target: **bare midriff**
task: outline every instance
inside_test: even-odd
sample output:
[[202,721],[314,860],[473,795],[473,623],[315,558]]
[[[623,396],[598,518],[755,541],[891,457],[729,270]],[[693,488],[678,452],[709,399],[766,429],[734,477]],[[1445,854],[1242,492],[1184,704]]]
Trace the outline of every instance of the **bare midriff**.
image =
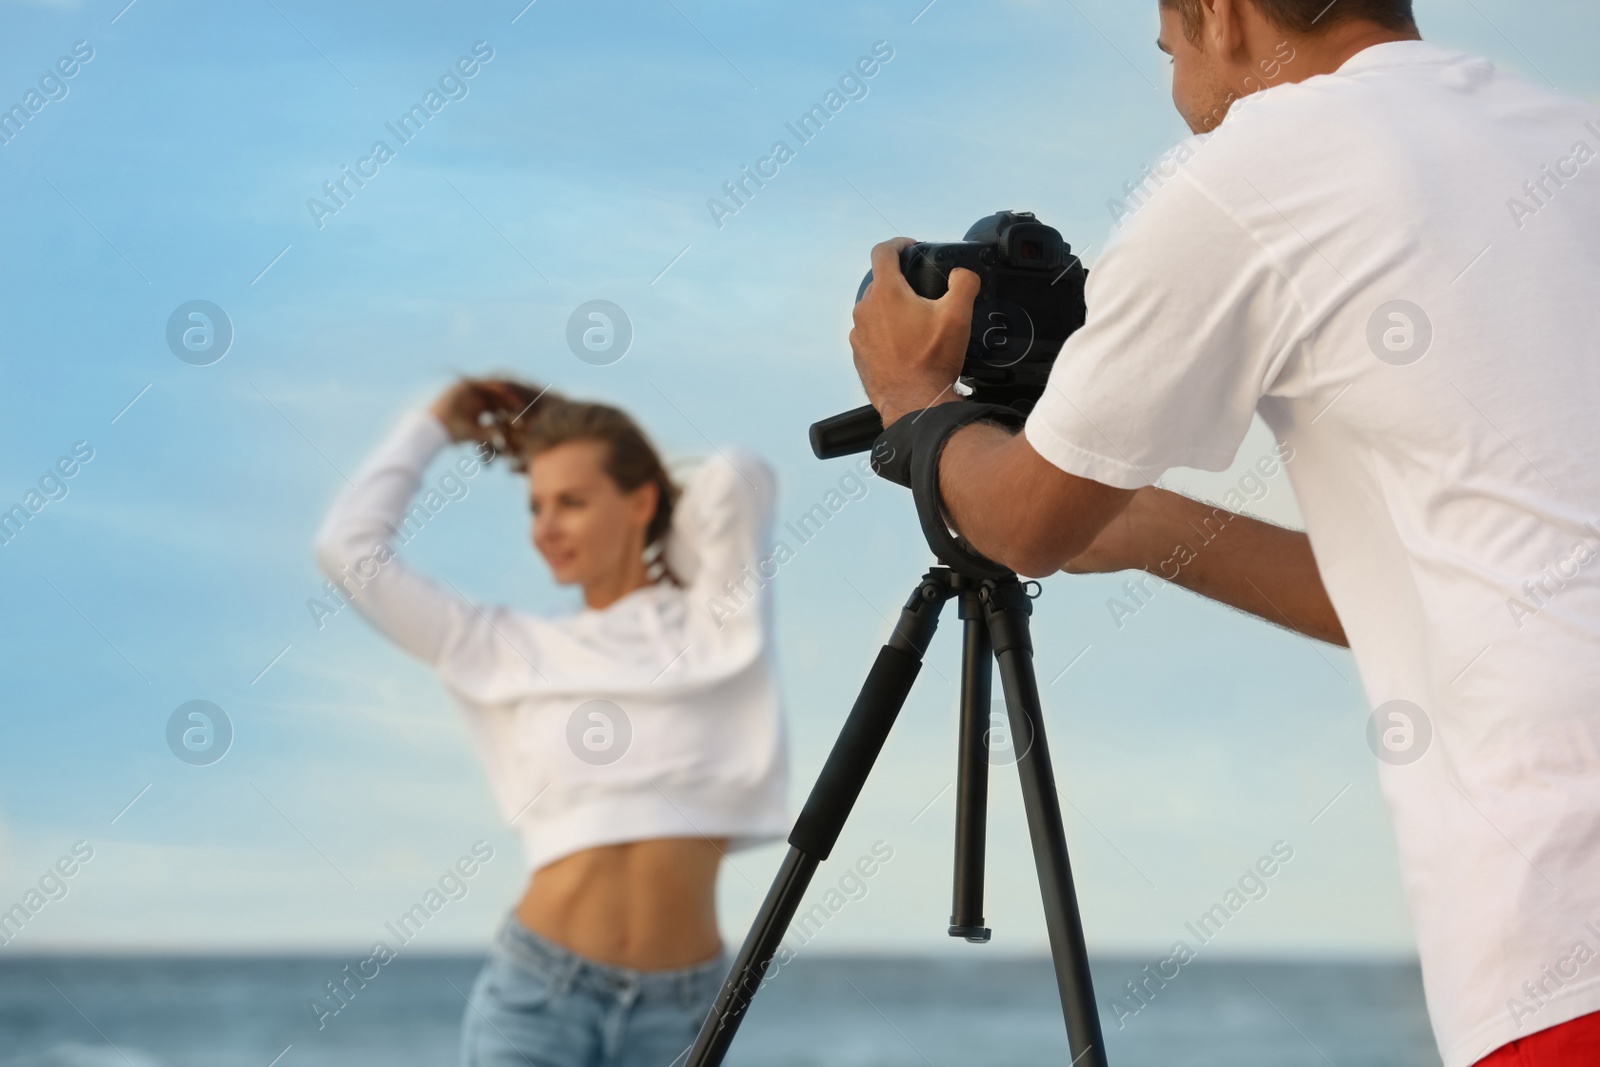
[[695,837],[652,839],[597,847],[566,856],[535,871],[516,910],[519,920],[532,931],[580,955],[609,964],[644,971],[673,969],[705,961],[716,955],[722,944],[716,921],[715,881],[726,840]]

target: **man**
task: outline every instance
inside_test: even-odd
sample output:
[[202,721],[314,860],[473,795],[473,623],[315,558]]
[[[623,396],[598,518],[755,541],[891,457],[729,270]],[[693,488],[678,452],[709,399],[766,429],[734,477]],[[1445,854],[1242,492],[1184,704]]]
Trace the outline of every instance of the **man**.
[[[1143,568],[1206,596],[1354,652],[1369,700],[1400,739],[1379,766],[1415,923],[1431,1019],[1447,1067],[1600,1063],[1600,544],[1600,298],[1600,107],[1582,105],[1420,40],[1408,0],[1162,0],[1160,47],[1173,57],[1175,104],[1198,137],[1182,146],[1089,275],[1088,322],[1062,349],[1045,395],[1016,436],[992,422],[969,423],[946,439],[939,476],[946,515],[972,547],[1024,575]],[[959,270],[939,302],[916,297],[897,270],[898,240],[873,249],[874,283],[857,309],[851,340],[865,390],[886,423],[950,400],[968,336],[976,276]],[[1293,454],[1290,472],[1310,536],[1223,512],[1151,486],[1168,467],[1227,468],[1256,411]],[[1183,548],[1202,524],[1215,536],[1202,548]]]

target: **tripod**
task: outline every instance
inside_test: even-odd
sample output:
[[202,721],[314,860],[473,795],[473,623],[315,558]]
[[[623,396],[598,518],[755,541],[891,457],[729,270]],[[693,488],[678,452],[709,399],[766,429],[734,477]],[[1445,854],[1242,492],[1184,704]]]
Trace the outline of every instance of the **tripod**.
[[997,662],[1006,703],[1059,992],[1074,1067],[1107,1067],[1033,665],[1029,623],[1031,600],[1015,573],[999,570],[999,577],[968,574],[966,569],[938,566],[930,568],[906,603],[887,643],[880,651],[788,840],[789,850],[724,985],[691,1050],[685,1067],[719,1067],[819,864],[828,857],[918,673],[946,601],[957,598],[964,631],[961,684],[953,904],[949,934],[979,943],[990,940],[982,915],[988,774],[987,732],[992,663]]

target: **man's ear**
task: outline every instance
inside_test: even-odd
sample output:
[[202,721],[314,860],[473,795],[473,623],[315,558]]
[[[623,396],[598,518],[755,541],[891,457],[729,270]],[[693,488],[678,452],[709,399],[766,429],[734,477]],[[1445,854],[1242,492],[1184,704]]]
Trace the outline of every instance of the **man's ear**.
[[1246,12],[1242,10],[1252,0],[1200,0],[1203,16],[1200,45],[1219,59],[1226,59],[1234,55],[1243,44],[1245,38],[1243,22]]

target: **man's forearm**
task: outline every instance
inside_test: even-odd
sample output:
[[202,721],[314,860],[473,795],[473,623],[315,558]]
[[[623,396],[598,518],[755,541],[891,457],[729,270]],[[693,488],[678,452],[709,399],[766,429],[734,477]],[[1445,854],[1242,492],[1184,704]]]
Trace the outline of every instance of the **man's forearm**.
[[1142,489],[1113,522],[1121,567],[1143,569],[1201,595],[1311,637],[1343,647],[1348,643],[1341,623],[1325,589],[1306,535],[1157,488]]
[[1011,432],[993,423],[979,422],[961,428],[947,440],[939,465],[941,498],[951,522],[973,549],[1027,577],[1043,577],[1057,572],[1069,560],[1084,550],[1135,494],[1071,475],[1043,459],[1028,443],[1024,434]]
[[939,461],[941,497],[951,523],[977,551],[1025,576],[1042,577],[1061,569],[1072,571],[1145,570],[1192,591],[1316,639],[1346,646],[1342,625],[1328,597],[1305,535],[1152,487],[1134,491],[1116,489],[1065,473],[1035,453],[1023,435],[980,421],[952,434]]

